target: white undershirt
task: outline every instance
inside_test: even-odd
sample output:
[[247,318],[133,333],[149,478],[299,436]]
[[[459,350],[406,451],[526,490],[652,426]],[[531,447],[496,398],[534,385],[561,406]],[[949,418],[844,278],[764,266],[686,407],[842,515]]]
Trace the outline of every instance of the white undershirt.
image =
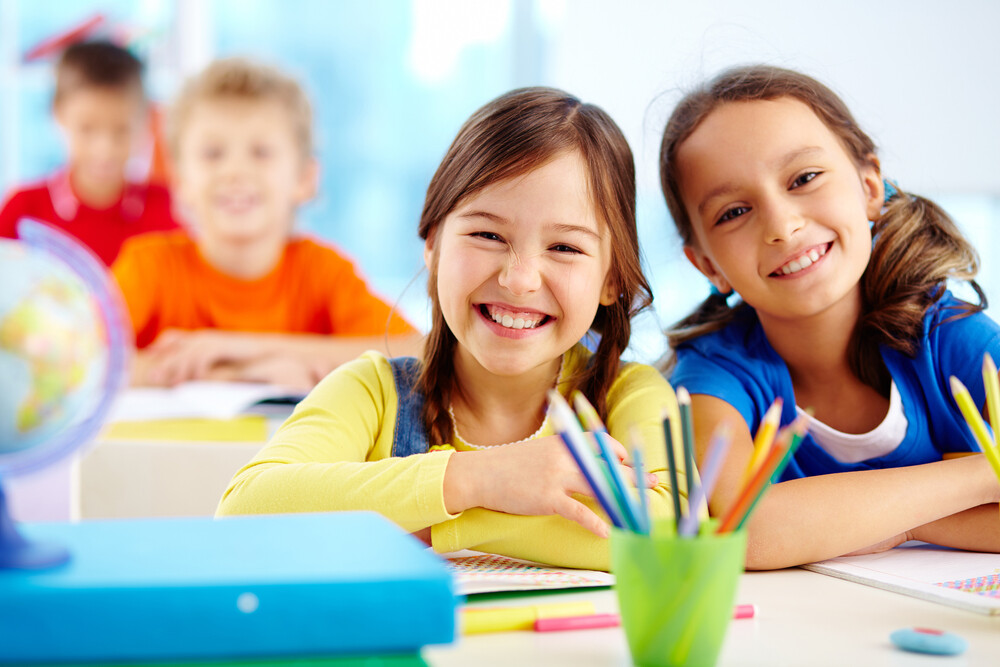
[[[858,434],[844,433],[834,429],[812,417],[808,417],[808,431],[822,448],[837,460],[846,463],[853,463],[883,456],[892,452],[901,444],[905,436],[908,423],[896,385],[893,381],[891,385],[889,408],[885,417],[879,425],[868,433]],[[798,414],[804,414],[802,407],[796,406]]]

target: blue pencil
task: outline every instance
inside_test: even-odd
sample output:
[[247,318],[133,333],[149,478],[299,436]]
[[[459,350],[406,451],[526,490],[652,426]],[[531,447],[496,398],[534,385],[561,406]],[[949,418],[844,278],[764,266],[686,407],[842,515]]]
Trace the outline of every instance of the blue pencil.
[[637,516],[639,523],[639,533],[649,535],[651,531],[651,522],[646,495],[647,490],[645,486],[645,472],[641,448],[641,441],[634,430],[631,435],[632,445],[630,452],[634,471],[638,481],[637,488],[639,499],[639,505]]
[[561,395],[552,389],[549,393],[549,404],[554,425],[560,436],[595,495],[597,501],[608,516],[614,526],[621,529],[626,529],[622,515],[614,505],[612,492],[604,479],[592,452],[592,448],[586,442],[586,438],[572,410]]
[[577,391],[573,393],[573,402],[583,427],[587,430],[592,432],[598,445],[600,456],[604,461],[609,472],[608,479],[614,493],[615,499],[630,530],[638,532],[640,528],[637,515],[638,511],[629,495],[628,488],[621,470],[621,465],[609,446],[607,439],[608,432],[596,410],[581,392]]

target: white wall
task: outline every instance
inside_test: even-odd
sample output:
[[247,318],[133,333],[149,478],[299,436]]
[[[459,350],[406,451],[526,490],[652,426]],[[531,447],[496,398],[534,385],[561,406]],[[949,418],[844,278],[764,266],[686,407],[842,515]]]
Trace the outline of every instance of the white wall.
[[655,184],[656,151],[663,123],[677,97],[677,87],[688,87],[734,63],[763,62],[802,70],[820,79],[843,97],[861,124],[881,148],[884,171],[913,192],[1000,194],[1000,43],[1000,3],[989,0],[954,0],[950,2],[846,0],[826,3],[722,0],[706,2],[641,0],[611,3],[598,0],[569,0],[557,10],[549,53],[549,80],[585,100],[600,104],[621,124],[633,146],[643,182]]

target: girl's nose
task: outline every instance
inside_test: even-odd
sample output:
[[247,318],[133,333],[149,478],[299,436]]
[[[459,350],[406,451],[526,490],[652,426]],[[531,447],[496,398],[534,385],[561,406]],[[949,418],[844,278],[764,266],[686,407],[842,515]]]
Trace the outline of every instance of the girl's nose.
[[538,264],[538,259],[533,257],[521,257],[512,250],[508,252],[506,262],[500,273],[499,280],[500,285],[515,295],[523,295],[538,290],[541,285],[541,274]]
[[766,241],[771,244],[789,241],[794,235],[804,227],[805,221],[799,210],[795,207],[786,203],[777,202],[768,205],[764,211],[765,222],[764,229]]

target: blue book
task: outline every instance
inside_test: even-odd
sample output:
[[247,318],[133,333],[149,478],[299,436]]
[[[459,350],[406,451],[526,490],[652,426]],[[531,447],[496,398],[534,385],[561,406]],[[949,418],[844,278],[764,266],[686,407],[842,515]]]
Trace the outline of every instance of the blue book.
[[225,660],[255,658],[412,653],[427,644],[451,642],[454,637],[456,600],[450,575],[440,559],[388,520],[370,511],[239,517],[215,520],[208,518],[121,520],[20,524],[25,537],[66,546],[73,553],[69,564],[46,571],[0,571],[0,663],[34,663]]

